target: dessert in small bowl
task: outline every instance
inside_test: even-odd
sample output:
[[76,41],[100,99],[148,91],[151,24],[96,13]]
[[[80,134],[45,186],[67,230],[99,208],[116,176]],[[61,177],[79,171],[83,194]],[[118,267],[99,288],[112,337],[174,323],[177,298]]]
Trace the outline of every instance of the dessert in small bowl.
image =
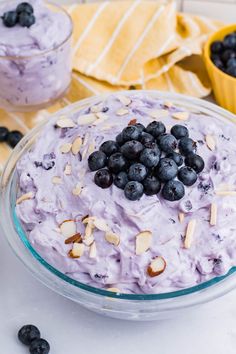
[[1,108],[17,111],[32,111],[45,107],[64,95],[70,85],[71,77],[71,46],[72,24],[70,16],[59,6],[40,0],[30,0],[27,2],[22,2],[18,0],[14,0],[0,3],[0,79],[1,83],[0,102]]
[[235,195],[236,167],[234,154],[236,129],[234,116],[216,106],[200,100],[179,95],[152,91],[129,91],[89,98],[68,107],[26,136],[16,148],[6,166],[2,176],[0,205],[3,231],[14,251],[39,280],[61,294],[96,312],[113,317],[139,320],[167,318],[195,305],[209,301],[233,289],[236,284],[235,268],[236,258],[235,231]]

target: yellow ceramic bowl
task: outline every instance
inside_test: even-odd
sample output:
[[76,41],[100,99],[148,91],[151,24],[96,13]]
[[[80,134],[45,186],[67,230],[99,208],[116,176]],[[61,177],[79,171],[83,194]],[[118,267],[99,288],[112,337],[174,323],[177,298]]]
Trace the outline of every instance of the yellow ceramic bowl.
[[232,24],[224,27],[210,36],[204,47],[204,58],[208,73],[212,82],[213,90],[216,100],[221,106],[227,109],[236,114],[236,78],[230,76],[226,74],[215,66],[210,57],[210,47],[211,43],[217,40],[222,40],[228,34],[236,31],[236,24]]

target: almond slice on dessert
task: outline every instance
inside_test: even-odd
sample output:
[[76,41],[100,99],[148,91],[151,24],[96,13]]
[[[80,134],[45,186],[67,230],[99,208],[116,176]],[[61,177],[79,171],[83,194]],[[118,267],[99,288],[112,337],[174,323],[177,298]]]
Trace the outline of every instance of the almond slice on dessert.
[[94,241],[94,239],[93,235],[92,235],[88,237],[83,239],[83,243],[87,246],[91,246]]
[[89,156],[91,154],[95,151],[95,143],[93,142],[91,142],[88,148],[88,152]]
[[94,115],[96,115],[97,119],[99,119],[103,121],[109,118],[108,114],[102,112],[98,112]]
[[183,223],[185,216],[185,214],[181,212],[180,212],[178,216],[180,224],[181,223]]
[[186,233],[184,241],[184,248],[189,249],[191,247],[192,241],[196,226],[196,219],[191,219],[193,220],[190,220],[187,226]]
[[80,258],[83,254],[85,250],[85,245],[82,243],[74,243],[73,246],[72,250],[69,251],[69,256],[72,258]]
[[210,213],[210,224],[211,226],[215,226],[217,223],[217,205],[214,203],[211,204]]
[[150,247],[152,242],[152,233],[149,231],[143,231],[136,235],[136,255],[140,255],[147,251]]
[[88,143],[90,136],[87,132],[84,136],[83,141],[83,146],[86,146]]
[[85,239],[86,239],[92,236],[93,231],[94,227],[92,223],[88,223],[86,226],[85,231],[85,237],[84,235]]
[[105,290],[116,293],[121,293],[120,289],[119,289],[115,287],[109,287],[111,288],[108,288]]
[[166,262],[164,258],[160,256],[159,256],[152,260],[147,269],[147,272],[150,277],[154,277],[159,275],[165,271],[166,267]]
[[89,252],[89,257],[92,258],[96,258],[97,254],[97,250],[95,241],[91,244]]
[[17,205],[23,202],[24,201],[29,200],[34,198],[34,196],[33,192],[30,192],[26,193],[19,197],[16,201],[16,203]]
[[60,117],[57,121],[56,125],[61,128],[72,128],[76,126],[73,120],[69,118],[65,117]]
[[79,135],[73,142],[72,145],[71,150],[73,154],[73,155],[77,155],[79,152],[82,146],[82,139]]
[[165,107],[170,108],[174,106],[174,104],[170,101],[165,101],[164,104]]
[[120,242],[120,237],[116,234],[112,232],[106,232],[105,237],[106,241],[116,246],[118,246]]
[[135,125],[137,123],[137,119],[135,118],[133,119],[131,119],[128,124],[128,126],[133,125]]
[[211,135],[206,135],[205,138],[206,143],[208,148],[212,151],[214,151],[216,147],[216,143],[214,137]]
[[94,219],[93,223],[96,228],[101,231],[107,232],[109,231],[109,227],[105,221],[105,220],[94,217]]
[[103,109],[103,104],[104,106],[103,102],[100,103],[95,105],[90,108],[90,111],[93,113],[97,113],[102,111]]
[[128,96],[122,95],[117,95],[118,100],[125,106],[126,106],[130,105],[131,101],[131,100]]
[[58,176],[54,176],[53,178],[52,176],[52,183],[55,184],[62,184],[62,178]]
[[82,190],[82,187],[80,183],[78,183],[75,187],[74,189],[73,187],[72,194],[75,196],[79,196]]
[[116,115],[121,116],[125,115],[129,113],[129,110],[125,108],[122,108],[116,111]]
[[71,164],[66,164],[64,171],[64,174],[67,175],[71,175],[72,171],[72,167]]
[[60,146],[60,152],[66,154],[64,153],[69,153],[71,149],[72,145],[71,143],[66,143]]
[[77,121],[79,125],[88,125],[94,123],[96,120],[97,119],[95,114],[93,113],[89,113],[91,114],[87,114],[79,116]]
[[172,117],[178,120],[180,120],[184,121],[188,120],[190,115],[189,112],[174,112],[176,113],[172,113]]
[[155,118],[153,119],[158,119],[163,118],[169,115],[169,112],[167,110],[163,109],[158,109],[160,110],[154,110],[150,112],[149,113],[150,117]]
[[236,196],[236,191],[232,190],[234,191],[230,190],[232,191],[228,190],[217,190],[219,191],[215,191],[215,194],[219,196]]
[[68,238],[74,236],[76,233],[77,235],[76,229],[76,225],[75,221],[71,220],[66,220],[62,222],[59,227],[61,232],[64,237]]
[[77,243],[81,243],[82,241],[82,237],[80,233],[78,233],[72,236],[67,238],[64,242],[66,244]]

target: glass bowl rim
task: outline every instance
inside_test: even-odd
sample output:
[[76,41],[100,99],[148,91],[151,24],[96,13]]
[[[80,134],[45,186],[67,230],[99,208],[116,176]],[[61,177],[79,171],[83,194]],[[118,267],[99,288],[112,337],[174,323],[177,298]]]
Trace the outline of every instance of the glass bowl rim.
[[[63,46],[72,36],[74,27],[73,23],[72,18],[68,12],[61,6],[53,2],[49,1],[45,1],[45,4],[53,7],[56,8],[66,15],[65,16],[69,19],[70,25],[70,31],[67,37],[61,42],[53,48],[49,48],[38,53],[23,56],[19,55],[9,55],[11,56],[0,55],[0,60],[27,60],[43,56],[53,52],[57,50]],[[9,0],[5,0],[5,1],[0,2],[0,7],[5,4],[9,4]],[[15,0],[11,0],[12,3]]]
[[[68,284],[95,295],[100,295],[122,300],[131,300],[135,301],[140,300],[167,300],[193,294],[211,288],[224,280],[234,273],[236,272],[236,266],[231,268],[225,275],[215,277],[204,282],[191,287],[166,293],[152,294],[133,294],[117,293],[91,286],[80,282],[72,278],[61,272],[45,261],[36,251],[31,245],[27,237],[15,212],[15,207],[11,214],[11,223],[13,221],[15,232],[31,256],[43,266],[45,270],[49,272]],[[118,91],[117,93],[127,95],[132,94],[145,94],[154,95],[159,98],[171,101],[177,100],[178,104],[183,106],[189,104],[192,108],[197,109],[199,113],[205,111],[205,114],[212,115],[213,113],[224,116],[234,124],[236,124],[236,116],[228,111],[212,103],[196,98],[180,94],[166,92],[162,92],[155,90],[129,90],[127,91]],[[15,148],[13,151],[4,167],[0,182],[0,193],[4,195],[3,191],[10,181],[9,176],[11,176],[11,182],[12,180],[12,176],[15,171],[16,163],[21,156],[20,151],[35,135],[39,134],[41,130],[48,122],[48,118],[47,118],[27,134]],[[76,102],[67,106],[51,115],[51,119],[55,119],[59,116],[73,111],[75,108],[82,109],[82,105],[86,106],[87,105],[95,104],[108,97],[111,95],[115,95],[116,93],[106,93],[99,95],[90,97]],[[8,165],[14,160],[14,167],[8,171]],[[2,196],[0,199],[0,205],[3,210],[4,208],[4,202]],[[26,266],[27,265],[18,253],[13,249],[15,253]],[[4,235],[11,247],[12,246],[5,232]],[[4,230],[3,222],[1,221],[2,226]],[[18,154],[17,159],[14,157]],[[33,272],[33,268],[29,269]]]

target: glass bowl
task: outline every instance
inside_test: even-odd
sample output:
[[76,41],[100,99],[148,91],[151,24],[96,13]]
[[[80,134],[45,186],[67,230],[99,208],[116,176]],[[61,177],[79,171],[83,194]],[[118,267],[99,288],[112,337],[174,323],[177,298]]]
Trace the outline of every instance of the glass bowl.
[[[53,48],[39,51],[31,55],[27,55],[23,56],[22,53],[16,56],[10,56],[0,55],[0,80],[1,84],[0,97],[0,107],[9,111],[16,111],[20,112],[35,111],[49,106],[54,102],[65,95],[71,83],[72,63],[71,47],[73,27],[72,21],[70,15],[60,6],[48,2],[44,4],[53,12],[60,13],[68,22],[70,26],[68,35],[63,35],[59,44]],[[15,7],[16,1],[0,2],[0,10],[9,9],[11,4]]]
[[[169,318],[185,312],[189,309],[196,306],[213,300],[227,293],[236,287],[236,267],[231,268],[227,274],[223,276],[217,277],[193,287],[168,293],[144,295],[142,294],[123,294],[115,293],[86,285],[75,280],[62,273],[46,262],[35,250],[31,245],[19,221],[15,212],[15,205],[17,189],[16,163],[20,158],[35,142],[38,136],[46,123],[46,121],[39,126],[32,130],[16,147],[6,165],[1,178],[0,187],[0,206],[1,224],[2,232],[13,250],[18,257],[38,280],[56,292],[74,301],[91,310],[103,315],[121,319],[136,320],[153,320]],[[232,114],[215,105],[202,100],[176,94],[154,91],[146,91],[144,93],[154,97],[173,102],[176,106],[180,106],[195,113],[200,113],[204,115],[213,115],[217,118],[225,121],[225,124],[236,124],[236,117]],[[108,94],[83,100],[69,106],[53,115],[51,119],[56,121],[61,114],[65,115],[78,110],[84,109],[106,98]],[[130,91],[125,91],[121,93],[125,95],[130,94]]]

